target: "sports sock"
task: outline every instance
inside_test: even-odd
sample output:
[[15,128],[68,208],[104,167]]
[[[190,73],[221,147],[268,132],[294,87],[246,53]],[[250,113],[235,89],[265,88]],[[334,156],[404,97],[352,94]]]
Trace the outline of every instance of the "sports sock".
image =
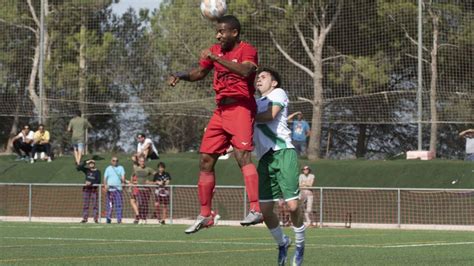
[[295,243],[297,247],[305,245],[304,244],[305,238],[305,234],[306,226],[303,224],[301,227],[297,228],[298,227],[293,227],[293,230],[295,234]]
[[284,234],[280,226],[278,226],[272,229],[269,229],[270,232],[279,246],[281,246],[285,244],[284,239]]
[[200,215],[206,217],[210,216],[211,212],[213,192],[215,185],[215,177],[214,172],[205,172],[201,171],[199,176],[198,187],[198,195],[200,202],[201,206]]
[[244,177],[244,180],[247,193],[250,205],[250,210],[255,210],[253,211],[261,212],[259,203],[258,192],[259,183],[258,178],[258,174],[255,165],[251,163],[246,165],[242,167],[242,173]]

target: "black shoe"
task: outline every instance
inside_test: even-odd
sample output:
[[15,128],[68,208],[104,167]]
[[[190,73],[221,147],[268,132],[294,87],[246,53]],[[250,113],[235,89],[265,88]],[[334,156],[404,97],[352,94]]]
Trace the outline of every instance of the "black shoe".
[[107,218],[106,221],[107,224],[111,224],[111,219]]
[[87,219],[84,219],[79,222],[81,223],[87,223]]
[[166,225],[165,220],[161,220],[158,222],[162,225],[165,225],[165,223]]
[[94,221],[97,225],[99,223],[98,219],[95,219]]
[[139,223],[139,219],[135,219],[133,222],[133,224],[138,224]]

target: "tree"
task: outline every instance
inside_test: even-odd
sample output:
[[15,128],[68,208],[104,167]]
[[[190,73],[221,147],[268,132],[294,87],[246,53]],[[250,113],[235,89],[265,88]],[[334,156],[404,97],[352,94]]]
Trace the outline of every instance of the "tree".
[[[429,88],[430,140],[429,145],[429,150],[436,153],[438,144],[438,125],[440,122],[440,104],[441,100],[437,97],[440,91],[439,82],[439,76],[440,62],[446,63],[452,55],[453,51],[440,55],[441,49],[453,49],[454,51],[460,47],[455,43],[463,33],[463,27],[460,27],[464,22],[463,10],[466,6],[431,0],[422,0],[423,9],[428,13],[423,18],[424,39],[422,48],[424,53],[423,63],[429,64],[430,83]],[[417,46],[421,44],[412,36],[415,36],[416,22],[413,18],[417,16],[417,5],[411,1],[401,1],[395,2],[383,0],[378,0],[379,14],[390,19],[404,32],[405,43],[408,42],[412,45]],[[415,57],[413,54],[407,53],[407,56]]]
[[[337,84],[342,85],[349,88],[354,96],[359,97],[373,93],[385,91],[389,80],[389,73],[391,70],[391,66],[384,54],[380,52],[373,56],[362,56],[358,57],[352,56],[345,56],[342,60],[341,66],[336,64],[336,68],[329,74],[329,78]],[[367,135],[367,123],[359,123],[359,133],[357,139],[356,152],[356,157],[360,158],[365,156],[367,149],[367,144],[366,139]],[[364,105],[357,104],[353,104],[344,108],[351,108],[354,117],[368,120],[376,115],[367,111],[368,108]],[[380,105],[377,112],[391,112],[390,108],[384,108]],[[390,107],[386,103],[385,107]]]
[[[311,1],[295,4],[291,1],[286,5],[271,5],[267,8],[277,10],[281,13],[278,18],[281,26],[287,26],[287,28],[278,30],[279,32],[272,30],[269,31],[272,42],[278,50],[285,58],[289,62],[308,75],[312,81],[313,91],[313,99],[304,99],[312,104],[312,123],[308,151],[308,159],[320,159],[323,107],[324,98],[323,89],[323,78],[324,80],[323,66],[323,62],[333,59],[333,57],[324,57],[323,52],[327,36],[331,31],[339,17],[343,5],[343,1]],[[299,60],[292,55],[290,50],[282,44],[278,33],[289,31],[294,32],[304,50],[307,57]],[[286,23],[281,23],[284,19]]]

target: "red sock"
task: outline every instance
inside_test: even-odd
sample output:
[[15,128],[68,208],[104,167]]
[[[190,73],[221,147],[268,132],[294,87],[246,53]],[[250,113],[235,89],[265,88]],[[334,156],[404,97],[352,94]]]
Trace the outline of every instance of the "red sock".
[[198,194],[201,207],[200,215],[206,217],[210,216],[211,214],[212,201],[213,193],[215,186],[215,177],[214,172],[205,172],[201,171],[199,176],[198,189]]
[[258,187],[259,187],[258,174],[256,168],[254,164],[249,164],[242,167],[242,171],[244,178],[245,185],[250,205],[250,210],[255,210],[253,211],[261,212],[259,204],[259,200]]

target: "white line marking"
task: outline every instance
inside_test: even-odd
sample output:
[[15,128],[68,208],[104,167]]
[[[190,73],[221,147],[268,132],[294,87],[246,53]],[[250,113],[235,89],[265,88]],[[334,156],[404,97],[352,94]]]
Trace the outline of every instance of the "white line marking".
[[[127,242],[134,243],[175,243],[198,244],[223,245],[242,245],[265,246],[275,246],[275,243],[244,242],[222,241],[207,241],[173,240],[153,240],[131,239],[106,239],[84,238],[67,238],[45,237],[0,237],[4,239],[29,240],[41,240],[64,241],[77,241],[100,242],[118,242],[127,243]],[[343,245],[331,244],[306,244],[307,247],[322,248],[398,248],[419,247],[440,246],[467,245],[474,245],[474,242],[430,242],[426,243],[415,243],[387,244],[379,244],[367,245],[363,244],[357,245],[349,245],[341,244]],[[26,247],[29,245],[23,245]]]

